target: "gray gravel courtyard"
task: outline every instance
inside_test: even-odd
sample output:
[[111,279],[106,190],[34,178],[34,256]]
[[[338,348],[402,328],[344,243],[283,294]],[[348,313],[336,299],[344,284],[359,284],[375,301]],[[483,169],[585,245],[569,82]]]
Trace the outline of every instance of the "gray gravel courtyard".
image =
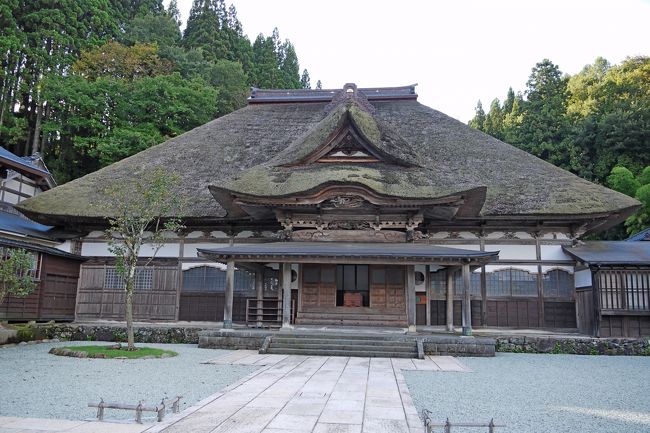
[[[135,404],[141,399],[150,404],[156,404],[165,396],[183,395],[181,410],[229,385],[254,371],[257,367],[234,365],[222,365],[200,364],[227,352],[222,350],[200,349],[193,345],[165,344],[142,344],[142,346],[162,348],[175,351],[180,355],[170,358],[145,360],[85,359],[56,356],[48,354],[49,349],[56,346],[103,344],[83,342],[64,342],[29,345],[0,349],[0,416],[11,416],[79,420],[95,417],[95,410],[87,407],[87,403],[103,397],[105,401],[116,401]],[[134,411],[107,410],[106,419],[133,419]]]
[[[447,417],[452,422],[485,422],[494,416],[495,422],[507,424],[507,427],[496,432],[528,433],[553,432],[631,432],[650,432],[650,395],[647,388],[650,378],[650,357],[507,354],[499,354],[494,358],[460,358],[474,373],[457,373],[408,371],[404,373],[411,395],[419,413],[425,408],[430,410],[435,422],[443,422]],[[453,428],[454,432],[473,432],[484,430]]]

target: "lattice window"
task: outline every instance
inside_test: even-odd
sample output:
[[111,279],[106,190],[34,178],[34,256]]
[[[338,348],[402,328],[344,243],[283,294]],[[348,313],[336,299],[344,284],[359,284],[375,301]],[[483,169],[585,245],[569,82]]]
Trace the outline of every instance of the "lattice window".
[[557,269],[547,272],[543,277],[544,297],[552,298],[573,298],[574,290],[574,276],[568,272]]
[[537,286],[537,275],[525,271],[514,269],[507,269],[486,274],[486,291],[488,297],[536,297],[538,293]]
[[[430,283],[434,300],[435,299],[446,299],[447,281],[447,270],[443,269],[436,272],[430,273]],[[470,272],[470,295],[473,297],[481,297],[480,282],[480,273]],[[463,296],[464,284],[461,270],[454,273],[454,294],[455,298],[459,298]]]
[[[141,268],[136,268],[134,282],[134,290],[143,290],[152,289],[153,277],[153,268],[139,267]],[[120,274],[116,268],[112,267],[106,269],[104,281],[104,288],[111,289],[125,289],[125,278]]]
[[[226,284],[226,272],[220,269],[208,266],[200,266],[183,271],[183,291],[188,292],[205,292],[224,293]],[[254,286],[254,274],[244,270],[235,270],[234,291],[241,292],[253,290]]]

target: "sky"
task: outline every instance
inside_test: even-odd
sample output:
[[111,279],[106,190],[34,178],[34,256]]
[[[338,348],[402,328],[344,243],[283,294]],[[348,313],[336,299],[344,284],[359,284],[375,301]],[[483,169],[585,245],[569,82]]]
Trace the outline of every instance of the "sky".
[[[360,87],[400,86],[418,83],[416,90],[420,102],[465,122],[473,117],[477,101],[481,100],[486,111],[494,98],[504,99],[509,87],[522,92],[534,65],[545,58],[551,59],[564,73],[575,74],[600,56],[616,64],[629,56],[650,55],[650,0],[535,0],[450,0],[446,1],[422,0],[328,0],[324,1],[292,0],[226,0],[227,5],[234,4],[245,33],[253,41],[258,34],[270,35],[274,27],[278,28],[282,39],[289,39],[295,46],[301,67],[309,70],[312,86],[320,79],[324,88],[341,88],[345,83],[354,82]],[[185,23],[193,0],[178,0],[182,18]]]

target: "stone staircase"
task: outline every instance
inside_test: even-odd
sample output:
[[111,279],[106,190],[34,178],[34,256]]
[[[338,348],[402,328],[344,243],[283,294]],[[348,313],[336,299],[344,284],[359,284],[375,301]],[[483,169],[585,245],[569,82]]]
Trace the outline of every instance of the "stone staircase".
[[337,334],[319,333],[306,334],[292,333],[284,334],[280,333],[267,337],[259,353],[278,354],[325,356],[387,357],[400,358],[417,358],[423,356],[422,350],[418,351],[418,342],[414,339],[402,338],[398,336],[364,335]]
[[314,324],[323,325],[358,326],[407,327],[407,319],[406,314],[367,314],[357,311],[351,311],[345,312],[341,311],[336,313],[298,312],[296,319],[296,324],[303,325],[310,325]]

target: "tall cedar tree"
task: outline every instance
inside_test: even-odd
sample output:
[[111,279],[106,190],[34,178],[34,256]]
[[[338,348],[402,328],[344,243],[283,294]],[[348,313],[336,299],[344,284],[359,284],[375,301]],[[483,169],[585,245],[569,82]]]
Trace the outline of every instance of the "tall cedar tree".
[[[223,0],[196,0],[183,39],[177,0],[172,0],[165,11],[162,0],[58,0],[55,5],[49,0],[2,0],[0,6],[0,143],[21,156],[39,150],[60,183],[78,177],[245,105],[250,85],[255,84],[252,44],[244,34],[234,6],[226,7]],[[301,87],[296,52],[288,41],[281,42],[277,31],[273,34],[276,63],[271,66],[275,79],[268,82],[268,87]],[[129,91],[133,100],[129,106]]]

